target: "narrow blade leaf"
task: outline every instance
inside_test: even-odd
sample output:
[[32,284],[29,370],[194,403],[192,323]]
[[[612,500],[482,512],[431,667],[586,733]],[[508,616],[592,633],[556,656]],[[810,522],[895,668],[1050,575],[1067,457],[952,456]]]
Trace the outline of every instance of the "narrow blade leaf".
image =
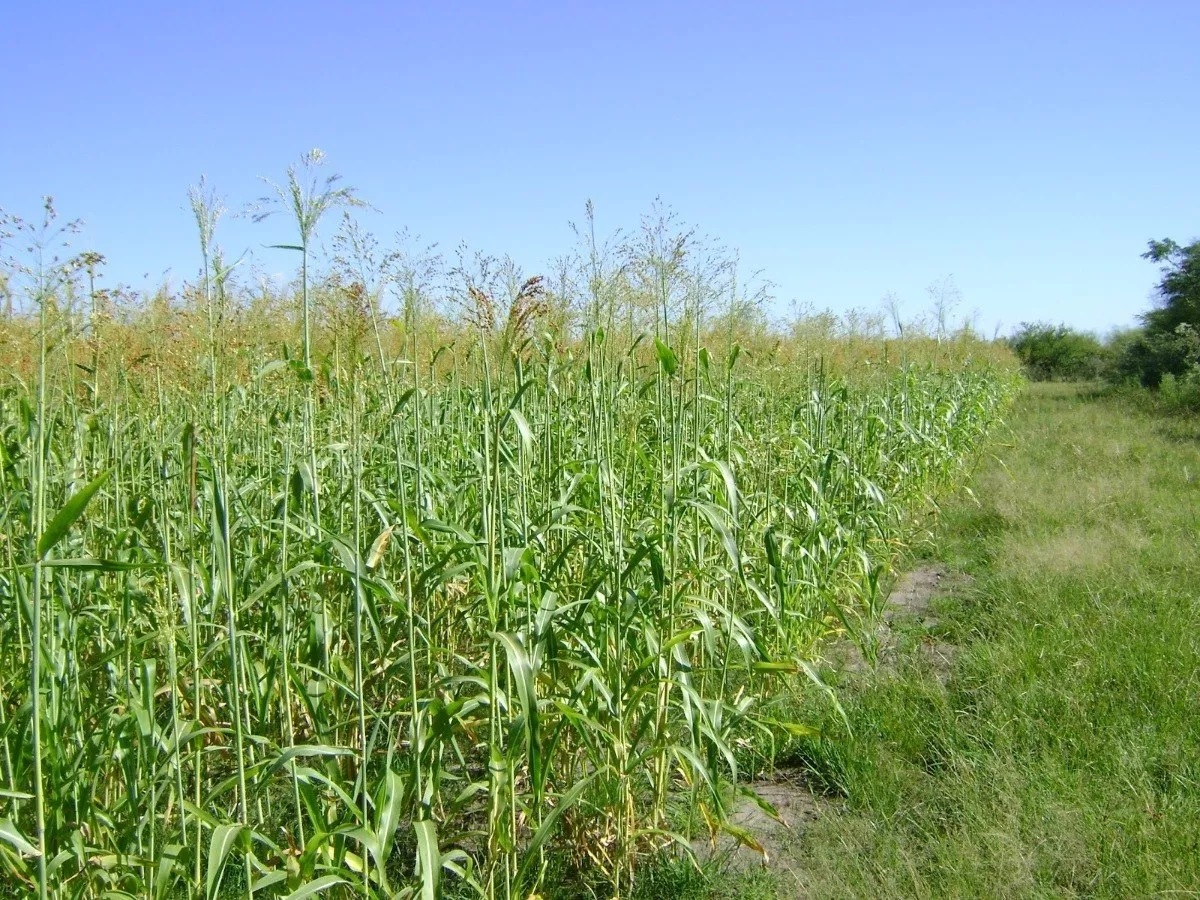
[[110,469],[102,473],[71,497],[55,515],[39,538],[37,545],[37,554],[39,559],[43,558],[66,534],[70,528],[79,518],[94,495],[111,476],[112,470]]
[[217,897],[225,863],[232,848],[245,826],[238,824],[225,824],[215,828],[210,840],[208,854],[206,878],[206,899],[211,900]]
[[421,892],[422,900],[435,900],[439,895],[441,868],[441,861],[437,838],[435,823],[429,820],[421,820],[413,823],[417,841],[417,866],[421,879]]

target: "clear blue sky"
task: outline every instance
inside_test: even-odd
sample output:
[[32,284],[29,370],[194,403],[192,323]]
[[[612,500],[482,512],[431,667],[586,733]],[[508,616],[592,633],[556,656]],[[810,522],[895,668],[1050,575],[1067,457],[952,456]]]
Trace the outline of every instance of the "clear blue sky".
[[[1200,237],[1200,9],[1186,0],[1157,3],[574,3],[115,3],[7,3],[0,28],[1,208],[36,217],[41,194],[53,194],[63,214],[88,222],[82,244],[110,257],[108,283],[192,277],[198,253],[184,191],[204,173],[235,208],[263,193],[258,175],[281,177],[286,165],[314,146],[379,210],[364,223],[382,237],[406,226],[449,250],[461,240],[490,253],[509,252],[531,272],[572,245],[568,225],[593,198],[601,230],[634,226],[658,194],[687,221],[740,250],[745,269],[761,269],[776,283],[780,313],[791,298],[835,309],[876,305],[893,290],[907,312],[926,305],[925,287],[952,274],[966,310],[978,309],[983,329],[1043,318],[1098,330],[1131,323],[1147,305],[1156,269],[1138,258],[1148,239]],[[295,260],[260,245],[291,238],[283,218],[267,224],[229,223],[217,238],[230,255],[252,245],[264,270],[283,271]]]

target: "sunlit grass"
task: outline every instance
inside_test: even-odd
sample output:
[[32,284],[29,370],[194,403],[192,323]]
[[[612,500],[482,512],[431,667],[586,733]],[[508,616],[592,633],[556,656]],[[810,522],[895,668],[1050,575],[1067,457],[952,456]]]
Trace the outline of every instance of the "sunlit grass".
[[1168,423],[1129,401],[1091,398],[1079,385],[1033,385],[1017,402],[1009,444],[973,481],[974,501],[955,502],[946,509],[936,548],[940,558],[976,576],[973,584],[937,605],[940,633],[961,648],[947,686],[915,663],[889,675],[855,684],[845,695],[845,708],[858,740],[848,739],[830,715],[826,739],[806,742],[797,752],[818,779],[846,797],[806,832],[797,867],[805,896],[1078,896],[1113,897],[1193,895],[1200,882],[1195,823],[1200,815],[1200,733],[1196,725],[1197,618],[1196,487],[1188,478],[1200,463],[1200,445],[1161,433]]

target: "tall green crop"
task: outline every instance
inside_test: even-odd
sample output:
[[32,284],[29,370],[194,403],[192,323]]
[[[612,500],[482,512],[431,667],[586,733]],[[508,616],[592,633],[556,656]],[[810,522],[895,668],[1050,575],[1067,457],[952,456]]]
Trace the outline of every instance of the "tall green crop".
[[[639,284],[605,271],[593,242],[583,331],[535,327],[523,311],[499,334],[466,325],[448,334],[405,320],[397,343],[378,320],[374,353],[319,357],[303,300],[304,365],[289,365],[278,345],[220,324],[211,270],[198,334],[123,366],[113,356],[91,404],[75,400],[76,346],[63,282],[32,281],[34,379],[12,366],[0,382],[0,629],[5,690],[0,708],[0,876],[6,889],[50,896],[285,896],[292,893],[386,897],[408,890],[432,898],[449,883],[491,898],[544,894],[546,873],[562,865],[625,896],[644,857],[720,829],[750,841],[726,816],[747,743],[763,747],[798,724],[772,721],[767,700],[786,682],[809,683],[828,639],[858,633],[878,610],[880,582],[937,498],[955,487],[1013,393],[1009,372],[929,341],[876,347],[873,366],[833,363],[846,349],[834,339],[800,362],[783,352],[744,352],[725,326],[717,337],[704,326],[717,287],[686,266],[677,242],[656,244]],[[196,205],[206,272],[211,264],[212,200]],[[290,190],[306,246],[318,208]],[[526,280],[514,296],[545,304],[540,281]]]

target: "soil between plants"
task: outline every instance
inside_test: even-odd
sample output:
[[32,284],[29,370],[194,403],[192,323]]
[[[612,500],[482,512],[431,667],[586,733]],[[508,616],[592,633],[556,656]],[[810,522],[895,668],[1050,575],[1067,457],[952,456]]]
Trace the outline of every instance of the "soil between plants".
[[[883,678],[894,672],[908,653],[914,652],[943,685],[949,678],[958,648],[936,636],[939,621],[933,609],[936,600],[969,587],[973,578],[939,562],[925,561],[899,576],[888,596],[882,615],[866,641],[868,653],[857,643],[848,639],[835,644],[829,654],[828,664],[845,684],[846,679]],[[730,818],[732,824],[751,833],[763,852],[739,842],[731,835],[721,835],[714,846],[706,840],[695,841],[693,848],[702,861],[724,860],[731,870],[741,870],[763,865],[785,873],[795,871],[799,864],[794,850],[806,827],[819,817],[832,800],[812,788],[803,768],[785,767],[745,783],[745,787],[772,806],[780,817],[775,819],[749,797],[740,798]],[[915,649],[906,636],[916,639]]]

